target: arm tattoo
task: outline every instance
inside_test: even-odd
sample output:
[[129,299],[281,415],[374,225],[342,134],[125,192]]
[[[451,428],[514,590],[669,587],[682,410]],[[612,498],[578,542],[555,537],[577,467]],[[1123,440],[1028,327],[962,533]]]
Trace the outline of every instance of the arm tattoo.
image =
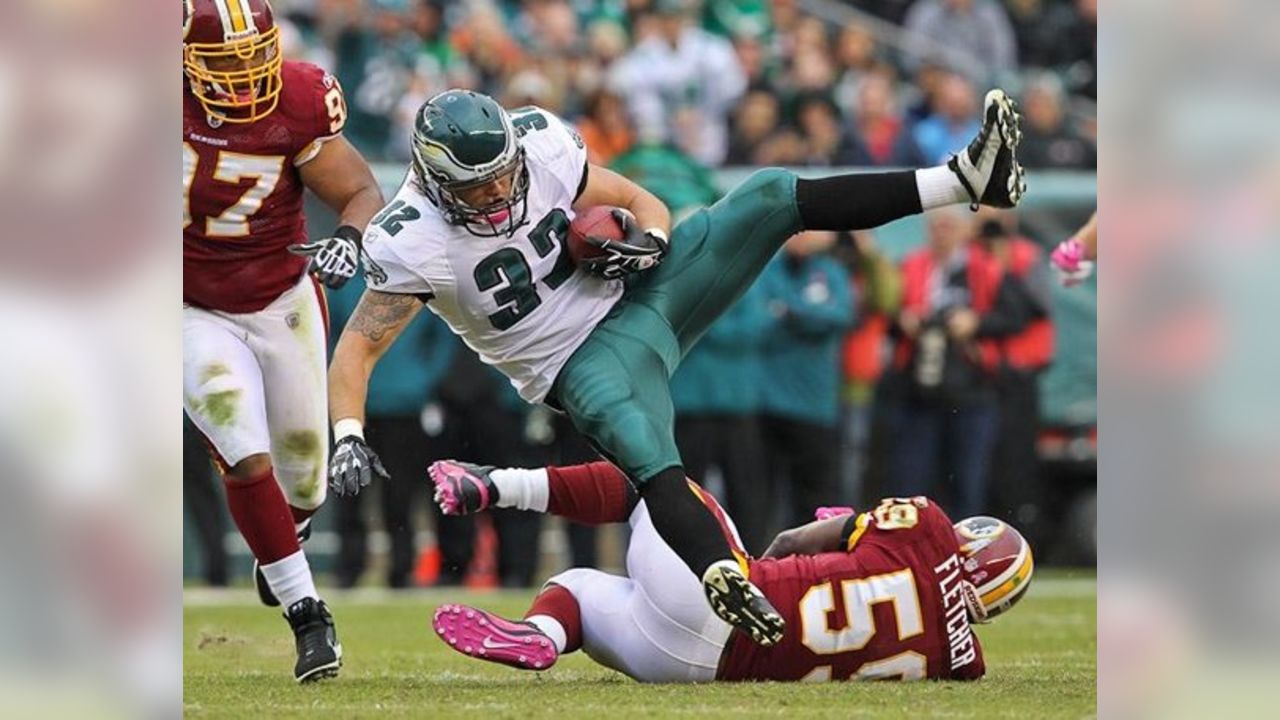
[[363,295],[348,324],[347,329],[360,333],[373,342],[381,342],[388,332],[400,326],[417,308],[421,300],[413,295],[389,293],[367,290]]

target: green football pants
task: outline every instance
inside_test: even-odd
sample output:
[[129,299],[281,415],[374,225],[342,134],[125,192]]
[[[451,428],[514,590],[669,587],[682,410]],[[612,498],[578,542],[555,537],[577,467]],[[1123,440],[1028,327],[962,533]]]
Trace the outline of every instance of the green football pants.
[[555,382],[551,396],[601,452],[641,485],[664,469],[682,465],[674,438],[674,414],[668,382],[684,355],[715,320],[747,290],[783,243],[802,228],[795,198],[796,175],[780,168],[759,170],[711,207],[698,211],[673,229],[670,252],[659,267],[630,283],[622,299],[569,359]]

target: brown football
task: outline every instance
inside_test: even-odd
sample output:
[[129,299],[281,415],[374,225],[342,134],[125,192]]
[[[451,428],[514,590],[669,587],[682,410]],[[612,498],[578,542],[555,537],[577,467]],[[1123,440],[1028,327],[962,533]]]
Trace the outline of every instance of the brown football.
[[612,215],[613,207],[605,206],[593,206],[578,212],[570,225],[568,235],[568,246],[570,254],[575,263],[596,257],[602,254],[598,248],[587,242],[587,236],[618,241],[624,237],[623,228]]

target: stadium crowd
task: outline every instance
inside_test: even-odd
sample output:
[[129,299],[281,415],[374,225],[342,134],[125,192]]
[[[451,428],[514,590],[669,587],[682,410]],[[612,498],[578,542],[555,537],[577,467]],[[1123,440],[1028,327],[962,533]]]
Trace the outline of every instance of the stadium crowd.
[[[1095,169],[1096,0],[527,0],[523,2],[407,0],[276,0],[288,54],[333,69],[346,90],[350,117],[345,133],[370,160],[407,163],[412,115],[426,98],[449,87],[465,86],[493,95],[509,107],[536,103],[576,124],[595,163],[607,165],[645,185],[671,207],[676,218],[719,197],[711,168],[763,165],[892,167],[937,164],[976,133],[982,90],[999,83],[1021,99],[1025,115],[1021,160],[1027,168]],[[1040,247],[1019,235],[1016,215],[960,211],[931,214],[919,250],[895,264],[877,249],[875,234],[804,233],[792,239],[753,289],[697,344],[673,379],[678,443],[690,474],[722,496],[750,551],[762,551],[775,531],[807,520],[817,505],[864,504],[881,495],[927,494],[940,498],[954,517],[991,513],[1014,521],[1034,544],[1048,531],[1036,516],[1043,501],[1036,456],[1036,377],[1053,359],[1048,274]],[[418,561],[413,516],[426,501],[425,467],[432,460],[451,456],[496,465],[570,464],[595,457],[561,417],[523,405],[500,374],[482,365],[425,312],[383,360],[372,378],[367,434],[393,476],[376,494],[391,545],[386,580],[392,586],[411,585]],[[497,550],[486,554],[472,518],[437,518],[441,583],[461,582],[479,554],[496,558],[495,575],[507,586],[534,582],[541,517],[505,509],[492,514]],[[365,495],[329,500],[342,541],[336,565],[338,583],[353,586],[367,565]],[[216,497],[197,488],[188,494],[197,524],[218,538]],[[573,565],[597,565],[592,529],[572,527],[569,540]],[[358,279],[330,296],[333,328],[341,328],[363,288]],[[198,452],[187,481],[203,485]],[[215,549],[205,569],[226,575]]]

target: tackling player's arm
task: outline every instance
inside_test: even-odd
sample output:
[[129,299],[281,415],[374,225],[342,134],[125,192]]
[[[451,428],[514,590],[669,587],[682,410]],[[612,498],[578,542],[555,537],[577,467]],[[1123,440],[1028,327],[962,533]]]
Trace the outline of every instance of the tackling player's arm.
[[300,166],[299,170],[303,183],[339,215],[338,226],[329,237],[295,246],[290,250],[312,257],[312,268],[322,282],[331,287],[340,287],[355,274],[358,267],[361,239],[364,229],[370,220],[383,206],[383,197],[371,170],[359,152],[341,135],[323,142],[315,156]]
[[615,211],[615,216],[625,235],[623,240],[600,244],[608,253],[590,269],[608,278],[614,278],[649,269],[660,263],[667,251],[671,220],[669,210],[657,197],[629,179],[604,167],[589,163],[585,168],[581,191],[572,206],[576,210],[599,205],[624,209],[631,214]]
[[425,304],[419,296],[366,290],[339,338],[329,370],[330,416],[333,424],[336,447],[330,462],[329,472],[331,489],[340,496],[355,494],[372,480],[372,474],[379,474],[385,479],[388,475],[377,456],[364,440],[363,429],[368,382],[376,363]]
[[767,558],[778,558],[794,555],[816,554],[826,552],[834,552],[844,549],[848,538],[846,525],[856,522],[856,515],[845,515],[815,521],[805,525],[785,530],[777,535],[766,550],[762,557]]

